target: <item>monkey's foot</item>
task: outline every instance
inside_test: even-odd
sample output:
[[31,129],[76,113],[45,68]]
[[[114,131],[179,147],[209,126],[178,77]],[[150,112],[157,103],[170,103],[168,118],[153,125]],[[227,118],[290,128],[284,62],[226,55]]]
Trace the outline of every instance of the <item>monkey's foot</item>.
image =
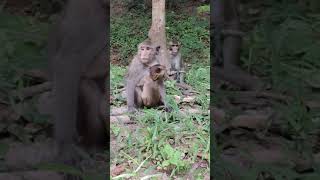
[[59,146],[57,157],[57,163],[61,163],[67,165],[73,166],[77,168],[81,168],[82,166],[82,161],[91,162],[93,161],[88,153],[83,150],[78,146],[74,144],[65,144]]
[[162,110],[162,109],[166,112],[172,112],[173,110],[173,108],[169,106],[164,105],[160,105],[159,107],[158,105],[158,110]]
[[138,110],[134,107],[128,107],[128,111],[127,109],[128,113],[132,114],[130,113],[134,113],[133,114],[138,112]]

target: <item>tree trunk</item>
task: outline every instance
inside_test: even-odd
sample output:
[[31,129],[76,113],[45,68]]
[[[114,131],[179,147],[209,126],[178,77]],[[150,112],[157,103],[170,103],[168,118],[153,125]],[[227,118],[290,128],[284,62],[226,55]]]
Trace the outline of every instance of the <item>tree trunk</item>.
[[216,78],[220,78],[224,80],[228,81],[244,89],[255,90],[262,88],[263,84],[258,78],[252,76],[248,73],[241,69],[238,65],[240,58],[240,51],[241,47],[242,33],[240,29],[240,18],[238,10],[239,6],[239,0],[214,0],[213,3],[214,12],[213,13],[213,18],[211,18],[212,23],[214,26],[214,50],[215,66],[212,70],[213,72],[212,76]]
[[169,56],[167,50],[166,43],[165,24],[165,0],[152,0],[152,23],[151,27],[149,31],[149,37],[154,44],[160,45],[160,51],[159,56],[160,64],[166,66],[167,71],[168,70],[170,69],[170,65],[168,60]]

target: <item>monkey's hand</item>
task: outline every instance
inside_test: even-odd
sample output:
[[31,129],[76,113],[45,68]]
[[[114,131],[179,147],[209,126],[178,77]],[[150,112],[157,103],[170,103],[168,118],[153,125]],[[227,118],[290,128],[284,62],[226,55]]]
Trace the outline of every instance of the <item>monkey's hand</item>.
[[168,106],[165,106],[164,109],[166,112],[172,112],[173,110],[173,108]]
[[168,71],[168,75],[173,75],[177,73],[177,71]]

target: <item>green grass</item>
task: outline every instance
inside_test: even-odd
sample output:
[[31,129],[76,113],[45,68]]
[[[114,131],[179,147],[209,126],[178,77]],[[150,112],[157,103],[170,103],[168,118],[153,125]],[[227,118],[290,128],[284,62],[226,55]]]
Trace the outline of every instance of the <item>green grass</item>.
[[[197,98],[206,100],[198,102],[202,108],[199,108],[202,113],[198,114],[190,113],[184,115],[179,112],[180,106],[174,100],[174,95],[179,95],[179,91],[174,85],[173,81],[165,82],[171,86],[167,88],[167,96],[169,104],[174,110],[170,113],[163,112],[155,109],[143,109],[144,115],[135,116],[139,128],[134,131],[125,130],[127,135],[126,139],[122,143],[127,145],[121,151],[119,155],[113,160],[112,164],[130,161],[137,162],[125,173],[131,173],[148,157],[150,158],[144,163],[148,164],[152,162],[153,166],[150,167],[149,171],[154,170],[162,170],[167,172],[173,176],[177,176],[185,174],[191,167],[193,163],[199,161],[198,154],[202,154],[205,159],[209,160],[209,116],[208,112],[209,96],[209,92],[207,88],[209,85],[209,67],[194,67],[186,77],[187,81],[192,85],[203,86],[196,89],[202,95],[198,95]],[[118,66],[111,66],[111,79],[112,85],[111,89],[115,91],[123,86],[123,76],[125,69]],[[111,128],[113,133],[120,142],[121,136],[119,132],[121,128],[115,125]],[[195,172],[194,176],[201,178],[210,169],[203,169]],[[125,99],[120,103],[113,102],[118,106],[125,105]],[[115,92],[113,95],[118,96]],[[117,101],[121,101],[119,98]]]

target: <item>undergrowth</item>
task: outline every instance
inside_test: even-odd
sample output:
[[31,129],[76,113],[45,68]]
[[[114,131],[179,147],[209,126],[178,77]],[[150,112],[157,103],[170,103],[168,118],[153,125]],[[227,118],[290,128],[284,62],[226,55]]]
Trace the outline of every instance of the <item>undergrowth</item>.
[[[319,108],[307,109],[305,102],[311,100],[319,101],[320,97],[318,93],[320,82],[320,57],[319,44],[320,18],[319,13],[310,13],[306,14],[297,4],[290,1],[266,1],[273,4],[264,11],[260,17],[253,17],[260,20],[249,33],[245,37],[242,51],[241,60],[242,66],[246,71],[259,76],[266,82],[271,84],[274,91],[291,95],[293,99],[288,101],[288,104],[273,103],[273,106],[282,117],[278,124],[280,129],[293,143],[285,146],[305,157],[312,157],[312,153],[316,153],[313,149],[314,145],[311,141],[319,128],[320,113]],[[261,171],[268,172],[272,174],[276,180],[287,179],[319,179],[319,164],[311,164],[315,171],[305,174],[298,174],[290,167],[256,164],[248,171],[244,172],[239,167],[225,162],[218,156],[220,147],[217,144],[215,154],[213,167],[216,167],[214,174],[217,179],[226,177],[227,173],[224,168],[231,169],[238,179],[255,180]]]
[[[48,25],[44,23],[40,23],[29,17],[24,17],[11,15],[5,12],[0,12],[0,80],[0,88],[7,90],[16,88],[19,84],[28,82],[21,82],[21,77],[15,72],[19,69],[27,69],[41,67],[46,63],[45,50],[47,37]],[[27,86],[28,84],[22,85]]]
[[[172,12],[167,12],[166,17],[166,29],[167,41],[169,41],[173,38],[177,38],[182,44],[182,51],[183,57],[187,62],[208,64],[209,62],[210,47],[209,40],[209,24],[208,19],[192,16],[185,14],[176,14]],[[134,12],[128,12],[122,16],[111,17],[111,52],[120,56],[120,64],[128,64],[136,51],[138,44],[148,37],[148,32],[151,25],[151,12],[144,13]]]

